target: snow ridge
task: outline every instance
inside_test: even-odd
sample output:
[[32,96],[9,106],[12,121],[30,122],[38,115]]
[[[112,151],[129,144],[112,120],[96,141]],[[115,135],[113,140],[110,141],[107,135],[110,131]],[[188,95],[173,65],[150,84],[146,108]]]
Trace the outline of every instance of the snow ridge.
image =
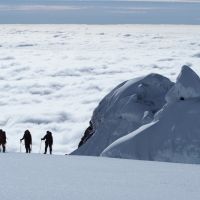
[[95,110],[92,117],[92,121],[94,125],[95,129],[95,133],[88,142],[81,147],[77,150],[71,153],[77,155],[88,155],[99,156],[106,147],[119,138],[137,129],[142,125],[146,124],[152,121],[155,113],[162,108],[165,103],[165,96],[173,84],[170,80],[160,75],[156,74],[151,74],[146,76],[130,80],[123,83],[119,85],[114,89],[101,101],[99,105]]
[[[138,79],[128,81],[120,85],[104,98],[97,109],[96,109],[92,118],[95,122],[102,118],[104,123],[98,123],[94,136],[81,148],[76,151],[75,154],[86,155],[98,155],[102,156],[132,159],[188,163],[200,163],[200,79],[196,73],[187,66],[183,66],[175,84],[171,83],[168,79],[159,75],[151,75]],[[130,118],[117,118],[118,114],[128,115]],[[127,129],[127,121],[129,121],[131,129]],[[122,104],[116,103],[122,101],[120,97],[125,97]],[[124,105],[129,107],[124,109]],[[109,120],[113,120],[111,125]],[[132,125],[137,122],[137,126]],[[98,115],[99,111],[102,115]],[[119,137],[116,137],[116,132]]]

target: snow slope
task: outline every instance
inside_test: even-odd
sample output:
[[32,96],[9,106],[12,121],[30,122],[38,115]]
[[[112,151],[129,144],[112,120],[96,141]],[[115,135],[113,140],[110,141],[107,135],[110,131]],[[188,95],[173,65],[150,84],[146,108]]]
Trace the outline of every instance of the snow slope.
[[93,136],[82,146],[79,149],[72,153],[74,155],[92,155],[99,156],[105,148],[109,146],[113,142],[119,138],[135,130],[144,124],[148,123],[152,121],[155,113],[162,108],[165,103],[165,96],[170,89],[174,84],[168,79],[160,75],[156,74],[151,74],[144,77],[138,78],[131,80],[125,82],[119,85],[114,89],[100,102],[98,106],[95,110],[92,117],[92,121],[94,125],[95,132]]
[[[104,150],[102,156],[149,160],[158,160],[172,162],[195,163],[200,163],[200,92],[200,79],[188,66],[183,66],[182,70],[174,86],[169,91],[166,96],[167,96],[168,103],[156,114],[154,120],[149,124],[141,127],[137,130],[123,137],[116,141]],[[180,98],[184,98],[184,100],[180,100]]]
[[119,139],[106,149],[102,154],[103,156],[114,157],[127,158],[131,159],[154,160],[171,162],[194,163],[200,163],[200,132],[199,134],[200,126],[199,113],[200,105],[200,100],[189,100],[187,101],[179,102],[166,106],[160,114],[162,116],[155,120],[159,120],[145,126],[143,126],[136,131],[131,133],[124,137]]
[[152,162],[125,160],[89,157],[67,156],[47,156],[35,154],[28,155],[22,154],[9,153],[7,154],[0,154],[1,165],[0,166],[1,176],[0,183],[1,199],[6,200],[39,200],[44,199],[55,200],[61,200],[66,199],[75,200],[79,199],[86,200],[90,199],[101,200],[108,200],[113,199],[117,200],[128,199],[153,200],[157,199],[168,200],[175,200],[179,199],[184,200],[198,200],[200,194],[199,190],[200,180],[200,167],[196,165],[171,164],[167,163]]

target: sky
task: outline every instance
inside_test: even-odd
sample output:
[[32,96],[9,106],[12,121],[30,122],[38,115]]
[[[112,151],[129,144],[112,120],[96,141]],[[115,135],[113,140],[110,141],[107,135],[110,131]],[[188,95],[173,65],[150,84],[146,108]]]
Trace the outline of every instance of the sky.
[[150,1],[146,2],[136,1],[69,1],[48,1],[50,0],[36,1],[0,0],[0,24],[189,24],[200,25],[200,8],[199,1],[194,3],[182,2],[154,2]]

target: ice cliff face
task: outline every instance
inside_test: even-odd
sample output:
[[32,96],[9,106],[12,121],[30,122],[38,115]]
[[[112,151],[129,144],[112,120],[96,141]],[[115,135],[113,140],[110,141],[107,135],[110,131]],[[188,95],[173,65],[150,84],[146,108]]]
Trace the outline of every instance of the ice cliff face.
[[95,134],[90,138],[84,146],[74,152],[74,154],[103,156],[133,159],[150,160],[174,162],[193,163],[200,163],[200,79],[195,72],[187,66],[183,66],[175,84],[171,83],[168,79],[160,75],[152,74],[142,78],[136,79],[123,83],[117,87],[109,94],[104,98],[94,112],[92,119],[95,125]]
[[135,130],[141,126],[141,125],[146,124],[152,121],[155,113],[166,103],[165,96],[173,84],[170,80],[160,75],[156,74],[151,74],[147,76],[127,81],[123,83],[118,86],[113,90],[101,101],[99,105],[95,110],[93,114],[92,120],[95,130],[94,135],[82,146],[71,154],[84,155],[92,155],[99,156],[105,148],[117,139]]

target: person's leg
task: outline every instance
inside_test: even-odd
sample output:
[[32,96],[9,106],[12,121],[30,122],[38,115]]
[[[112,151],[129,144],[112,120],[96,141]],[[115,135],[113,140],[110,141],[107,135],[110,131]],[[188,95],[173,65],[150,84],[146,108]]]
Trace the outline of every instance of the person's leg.
[[28,153],[31,153],[31,148],[29,143],[28,148]]
[[26,153],[28,153],[28,145],[25,145]]
[[45,143],[45,150],[44,154],[46,154],[47,153],[47,149],[48,145],[49,144]]
[[5,144],[2,144],[3,148],[3,153],[5,153],[6,149],[6,148]]
[[52,154],[52,145],[49,145],[50,154]]

